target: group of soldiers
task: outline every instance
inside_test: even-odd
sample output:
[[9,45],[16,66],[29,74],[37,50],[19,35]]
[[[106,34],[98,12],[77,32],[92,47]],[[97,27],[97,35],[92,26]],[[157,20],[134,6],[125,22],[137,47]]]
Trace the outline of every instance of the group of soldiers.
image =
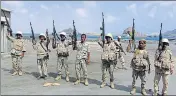
[[[102,47],[103,51],[101,55],[102,65],[102,83],[100,87],[102,88],[106,86],[106,71],[109,71],[110,79],[110,86],[113,90],[114,86],[114,77],[113,75],[114,69],[118,68],[117,67],[117,61],[121,60],[120,61],[122,65],[122,69],[127,69],[125,66],[125,61],[122,54],[122,47],[120,41],[121,36],[118,36],[118,40],[116,42],[113,38],[112,34],[108,33],[105,37],[105,42],[101,41],[102,34],[101,34],[99,39],[98,44]],[[158,86],[161,76],[163,80],[163,87],[162,94],[165,95],[167,94],[168,84],[168,76],[173,73],[174,69],[174,65],[173,63],[171,50],[169,48],[169,43],[168,39],[163,38],[165,39],[162,39],[162,46],[156,50],[154,65],[155,67],[154,88],[154,95],[158,95],[159,94],[159,90]],[[131,61],[132,75],[133,80],[132,83],[132,89],[130,93],[133,95],[136,93],[136,86],[135,88],[136,81],[138,77],[139,76],[141,80],[141,92],[143,95],[147,95],[145,87],[146,81],[146,72],[150,73],[150,67],[151,65],[148,53],[146,49],[146,41],[142,39],[139,42],[138,48],[134,51],[134,55]],[[80,83],[80,78],[81,70],[83,70],[84,82],[85,85],[88,86],[88,83],[87,64],[90,63],[90,50],[89,45],[86,41],[86,34],[82,34],[81,37],[81,41],[76,43],[76,48],[77,52],[75,65],[76,75],[76,80],[74,83],[75,85]],[[65,31],[60,33],[60,38],[61,38],[57,43],[55,48],[57,53],[57,70],[58,74],[55,80],[60,80],[61,78],[61,71],[62,67],[65,67],[66,81],[69,82],[69,77],[68,64],[67,62],[69,54],[68,47],[70,45],[73,43],[66,39],[66,35]],[[24,54],[26,51],[24,41],[22,38],[22,32],[18,31],[16,34],[16,38],[11,37],[8,33],[7,35],[8,39],[12,41],[13,45],[11,51],[12,61],[14,72],[12,75],[22,75],[22,69],[21,65],[23,56],[24,58]],[[39,37],[39,41],[34,43],[33,42],[33,47],[37,52],[37,63],[40,75],[38,78],[39,79],[48,77],[47,70],[47,62],[49,58],[49,52],[46,47],[50,42],[49,38],[45,36],[46,35],[42,33]]]

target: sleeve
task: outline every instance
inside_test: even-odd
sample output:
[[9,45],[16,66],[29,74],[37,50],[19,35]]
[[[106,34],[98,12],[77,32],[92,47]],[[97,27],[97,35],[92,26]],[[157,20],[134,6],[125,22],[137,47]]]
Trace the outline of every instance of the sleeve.
[[100,39],[98,42],[98,43],[103,49],[103,43]]
[[149,58],[149,54],[150,53],[146,52],[146,58],[148,65],[151,65]]
[[23,47],[22,51],[25,52],[26,52],[26,45],[24,41],[23,42]]
[[11,37],[13,36],[7,35],[7,39],[11,41],[12,42],[14,42],[15,38]]
[[90,53],[90,48],[89,43],[87,46],[88,50],[87,48],[88,53]]

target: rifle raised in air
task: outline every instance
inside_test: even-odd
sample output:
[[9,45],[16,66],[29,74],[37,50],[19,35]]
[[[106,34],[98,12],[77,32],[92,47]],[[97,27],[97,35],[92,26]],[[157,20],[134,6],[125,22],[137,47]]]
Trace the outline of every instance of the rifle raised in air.
[[161,48],[162,44],[162,22],[161,24],[159,37],[158,49]]
[[32,26],[31,21],[30,24],[32,34],[32,37],[31,35],[33,45],[35,45],[36,44],[34,32]]
[[105,28],[104,19],[104,15],[102,11],[102,27],[100,27],[100,31],[101,29],[102,31],[101,35],[102,33],[102,38],[103,46],[104,48],[105,38]]
[[76,50],[77,48],[76,43],[77,45],[77,34],[76,29],[74,23],[75,25],[74,19],[73,21],[73,31],[72,42],[73,46],[72,44],[73,48],[73,50]]
[[[60,39],[57,33],[56,32],[56,31],[54,23],[54,19],[53,21],[53,31],[52,36],[53,34],[52,46],[54,50],[56,47],[56,41],[58,39],[59,41]],[[56,35],[57,37],[57,38],[56,40]]]
[[133,21],[132,32],[132,36],[131,37],[132,41],[132,45],[135,51],[136,48],[135,41],[135,22],[134,21],[135,19],[133,17]]
[[7,30],[10,34],[10,36],[14,36],[12,34],[12,30],[9,23],[7,18],[3,9],[1,9],[5,17],[7,25]]

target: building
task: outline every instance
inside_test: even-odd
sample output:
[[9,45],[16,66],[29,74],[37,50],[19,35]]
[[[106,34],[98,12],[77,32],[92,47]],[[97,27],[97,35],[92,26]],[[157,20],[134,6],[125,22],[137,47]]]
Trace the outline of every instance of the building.
[[11,47],[11,43],[7,38],[6,36],[7,32],[7,27],[6,23],[7,25],[5,17],[2,11],[3,10],[7,18],[10,25],[11,25],[11,11],[6,9],[1,8],[1,39],[0,37],[1,41],[1,48],[0,46],[1,50],[1,54],[5,54],[10,52]]

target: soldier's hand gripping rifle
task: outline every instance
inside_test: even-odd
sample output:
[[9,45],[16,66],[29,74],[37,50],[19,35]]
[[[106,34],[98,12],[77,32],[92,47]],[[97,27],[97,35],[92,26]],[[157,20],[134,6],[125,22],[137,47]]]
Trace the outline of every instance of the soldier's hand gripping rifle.
[[5,17],[7,25],[7,30],[10,34],[10,36],[14,36],[12,34],[12,30],[9,23],[7,18],[3,9],[1,9]]
[[134,44],[132,44],[134,48],[134,51],[136,49],[135,40],[135,25],[134,21],[135,19],[133,17],[133,21],[132,32],[132,38],[131,36],[132,40],[132,43]]
[[35,45],[36,44],[34,32],[32,26],[31,21],[30,24],[32,34],[32,37],[31,35],[33,45]]
[[[54,19],[53,22],[53,31],[52,36],[53,34],[52,46],[54,50],[56,47],[56,41],[58,39],[60,40],[59,36],[57,35],[56,31],[54,23]],[[56,35],[57,37],[57,39],[56,39]]]
[[50,41],[50,39],[48,33],[48,29],[46,29],[46,40],[47,42],[46,47],[49,53],[50,52],[52,51],[48,48]]
[[104,15],[102,11],[102,21],[103,19],[102,23],[102,27],[100,27],[100,30],[102,30],[101,36],[102,36],[103,47],[104,47],[105,39],[105,28],[104,19]]
[[73,29],[72,42],[73,50],[77,50],[77,34],[76,29],[74,23],[75,25],[74,19],[73,21]]
[[122,45],[120,43],[119,47],[121,52],[122,52],[126,55],[125,51],[123,49]]
[[159,37],[158,49],[160,49],[162,46],[162,22],[161,25]]

